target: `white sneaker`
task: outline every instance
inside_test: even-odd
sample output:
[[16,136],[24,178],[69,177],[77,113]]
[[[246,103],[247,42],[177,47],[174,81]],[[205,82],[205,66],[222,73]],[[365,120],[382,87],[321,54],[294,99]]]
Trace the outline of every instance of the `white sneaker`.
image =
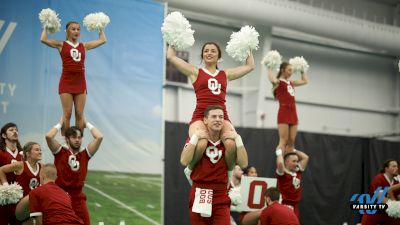
[[184,173],[190,185],[192,186],[193,182],[191,178],[192,169],[191,171],[189,168],[190,167],[186,167],[184,170]]

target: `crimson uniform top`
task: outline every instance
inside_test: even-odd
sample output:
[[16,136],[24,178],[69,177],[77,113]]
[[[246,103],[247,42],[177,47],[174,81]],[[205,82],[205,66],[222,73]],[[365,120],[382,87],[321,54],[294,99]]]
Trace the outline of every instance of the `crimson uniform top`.
[[70,196],[62,189],[53,182],[49,182],[31,191],[29,195],[29,209],[31,217],[38,216],[42,216],[42,221],[43,225],[62,225],[83,224],[83,223],[74,212],[72,208]]
[[218,105],[223,107],[224,113],[224,119],[229,120],[225,105],[226,99],[227,77],[224,71],[217,70],[214,74],[205,69],[199,69],[198,74],[196,81],[192,84],[194,88],[196,96],[196,107],[193,113],[191,123],[192,123],[198,120],[203,120],[204,116],[204,111],[208,105]]
[[191,178],[194,184],[204,185],[209,186],[206,188],[215,189],[220,189],[222,186],[226,191],[228,187],[228,169],[227,165],[225,161],[225,148],[223,144],[220,140],[214,143],[209,140],[207,147],[203,154],[202,158],[197,162],[191,174]]
[[[375,191],[379,186],[383,189],[383,188],[388,187],[395,185],[399,183],[400,182],[394,179],[390,184],[388,177],[387,179],[384,173],[379,173],[379,174],[375,176],[369,187],[369,195],[372,196],[373,196]],[[397,191],[393,194],[397,197],[400,193],[400,191]]]
[[[18,161],[23,161],[23,155],[22,151],[15,150],[17,151],[13,152],[8,148],[7,147],[5,151],[0,149],[0,167],[4,165],[10,164],[15,162]],[[16,179],[16,175],[13,173],[7,173],[6,176],[8,183],[14,182]]]
[[77,94],[86,92],[85,68],[84,64],[85,58],[85,49],[83,43],[79,43],[75,44],[69,41],[64,41],[60,54],[62,59],[63,68],[62,73],[59,84],[59,93],[68,93]]
[[87,173],[88,167],[88,163],[91,156],[86,147],[75,154],[69,149],[65,146],[61,146],[59,150],[54,153],[55,158],[54,163],[57,169],[57,175],[56,184],[68,192],[72,195],[76,193],[81,193],[83,188]]
[[25,196],[29,194],[31,190],[32,190],[38,187],[40,183],[39,182],[39,174],[41,166],[41,164],[37,162],[37,169],[35,172],[34,170],[29,163],[30,162],[25,161],[24,164],[23,172],[19,175],[16,176],[16,180],[18,183],[23,189],[23,196]]
[[300,201],[301,199],[302,188],[301,183],[301,179],[302,173],[299,169],[297,172],[291,172],[284,170],[286,171],[282,174],[278,174],[278,170],[277,172],[276,170],[277,176],[278,187],[282,195],[282,199],[285,201],[288,201],[292,203],[296,203]]
[[282,79],[279,79],[279,84],[275,91],[276,96],[279,102],[278,120],[278,124],[288,124],[295,125],[299,122],[298,121],[295,102],[295,93],[294,89],[293,84],[291,81],[287,81]]
[[263,209],[259,219],[261,224],[262,225],[300,225],[299,221],[295,214],[294,214],[293,210],[286,206],[275,202],[268,206],[267,208]]

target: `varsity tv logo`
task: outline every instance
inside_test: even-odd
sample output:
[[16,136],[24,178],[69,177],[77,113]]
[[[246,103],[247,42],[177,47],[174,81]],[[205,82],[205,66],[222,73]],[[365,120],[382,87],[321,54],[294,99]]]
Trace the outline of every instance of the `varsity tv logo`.
[[389,187],[385,187],[382,191],[382,187],[378,187],[375,191],[373,196],[372,197],[368,194],[353,194],[350,201],[351,205],[350,206],[352,210],[358,210],[360,214],[374,214],[378,212],[376,211],[383,211],[387,209],[389,207],[385,204],[382,204],[382,202],[385,197]]
[[17,23],[15,22],[10,22],[6,28],[3,34],[1,34],[3,26],[5,23],[5,21],[4,20],[0,20],[0,54],[1,54],[6,45],[10,38],[13,32],[17,25]]

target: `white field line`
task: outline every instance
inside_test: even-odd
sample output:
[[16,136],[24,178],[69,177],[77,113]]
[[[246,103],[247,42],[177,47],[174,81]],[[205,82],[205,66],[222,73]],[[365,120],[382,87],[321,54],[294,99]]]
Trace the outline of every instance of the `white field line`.
[[105,197],[121,206],[126,209],[130,211],[154,225],[160,225],[158,222],[153,220],[137,210],[116,199],[109,195],[94,187],[90,185],[86,184],[84,186],[92,190]]

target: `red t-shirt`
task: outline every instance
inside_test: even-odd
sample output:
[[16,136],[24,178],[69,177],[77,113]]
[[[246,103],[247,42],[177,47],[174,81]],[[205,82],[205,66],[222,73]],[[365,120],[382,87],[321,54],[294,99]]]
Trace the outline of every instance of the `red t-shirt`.
[[282,200],[293,202],[293,203],[298,202],[301,200],[301,195],[302,191],[301,180],[302,172],[300,171],[294,172],[290,174],[286,171],[283,175],[275,174],[277,175],[277,179],[278,187],[282,195]]
[[212,185],[215,184],[221,186],[222,184],[225,185],[225,189],[229,188],[228,187],[228,168],[225,159],[225,148],[221,140],[220,140],[215,143],[209,141],[206,149],[204,152],[202,157],[197,163],[193,169],[191,176],[193,183],[202,184],[208,184]]
[[22,187],[24,192],[23,195],[24,196],[28,195],[32,189],[34,189],[38,187],[40,183],[39,173],[40,173],[41,164],[37,163],[37,168],[36,172],[26,160],[24,164],[23,172],[19,175],[16,176],[16,180],[21,187]]
[[[1,150],[0,148],[0,167],[4,165],[10,164],[14,162],[21,161],[23,161],[23,152],[17,150],[13,152],[9,149],[7,147],[6,150]],[[6,176],[8,183],[12,183],[12,182],[16,181],[16,175],[13,173],[7,173]]]
[[49,182],[31,191],[29,195],[29,209],[31,217],[42,216],[42,221],[43,225],[51,225],[84,224],[81,220],[74,212],[72,208],[70,196],[62,189],[53,182]]
[[196,80],[193,84],[196,96],[196,108],[192,116],[192,119],[190,123],[194,122],[197,120],[202,120],[204,117],[204,111],[208,105],[218,105],[223,107],[224,111],[224,116],[225,120],[229,120],[225,105],[226,99],[227,77],[224,71],[217,70],[214,75],[204,69],[199,69],[198,76]]
[[261,225],[300,225],[298,218],[297,218],[292,209],[284,205],[278,204],[280,203],[275,202],[270,205],[266,208],[262,210],[262,212],[260,216],[260,221]]
[[87,148],[81,150],[77,153],[74,154],[71,150],[63,146],[61,146],[59,150],[54,153],[55,158],[54,163],[57,169],[57,177],[56,184],[71,194],[77,193],[81,192],[86,178],[88,167],[88,163],[91,157],[87,149]]

